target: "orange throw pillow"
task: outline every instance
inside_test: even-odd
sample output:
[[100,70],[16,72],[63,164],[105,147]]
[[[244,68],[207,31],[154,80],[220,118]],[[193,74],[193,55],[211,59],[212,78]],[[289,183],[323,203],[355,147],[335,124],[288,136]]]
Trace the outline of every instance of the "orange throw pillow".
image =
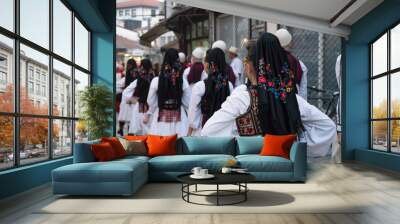
[[290,150],[293,143],[296,139],[296,135],[272,135],[266,134],[264,137],[264,141],[262,151],[261,149],[260,155],[265,156],[278,156],[283,157],[289,159],[290,155]]
[[176,145],[177,135],[169,136],[165,136],[149,135],[147,138],[148,156],[152,157],[166,155],[175,155],[176,153]]
[[91,149],[96,159],[96,160],[100,162],[113,160],[117,158],[117,157],[113,148],[111,144],[107,142],[103,142],[98,144],[93,144],[91,145]]
[[126,138],[124,139],[131,141],[139,141],[137,140],[143,141],[147,141],[145,140],[149,137],[147,136],[140,136],[128,135],[123,137]]
[[114,137],[103,137],[101,140],[101,142],[108,142],[112,147],[114,151],[117,158],[121,158],[126,156],[126,151],[123,146],[120,142],[118,138]]

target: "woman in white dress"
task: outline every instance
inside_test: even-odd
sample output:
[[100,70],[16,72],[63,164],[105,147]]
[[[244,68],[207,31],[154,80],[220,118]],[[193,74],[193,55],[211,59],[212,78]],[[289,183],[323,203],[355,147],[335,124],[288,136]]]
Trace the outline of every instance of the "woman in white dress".
[[125,82],[121,100],[119,114],[118,113],[119,129],[118,134],[122,136],[125,128],[125,124],[129,124],[132,114],[132,106],[127,100],[131,97],[133,93],[133,89],[132,88],[128,89],[128,87],[137,77],[138,76],[137,71],[137,66],[136,61],[132,58],[127,61],[125,76],[124,82]]
[[[262,109],[263,98],[267,95],[259,88],[264,88],[259,82],[268,84],[270,76],[264,76],[265,72],[258,62],[263,62],[255,55],[262,55],[261,52],[255,52],[262,50],[266,45],[273,46],[274,38],[269,35],[263,34],[258,42],[257,47],[250,46],[248,59],[245,65],[245,71],[249,81],[248,86],[242,85],[236,88],[226,100],[218,111],[207,121],[202,130],[201,135],[206,136],[223,136],[264,135],[272,130],[264,127],[270,124],[263,122],[272,116]],[[330,118],[298,95],[294,95],[297,102],[303,129],[302,135],[307,143],[309,157],[320,157],[329,155],[332,145],[335,141],[336,137],[336,128],[334,123]],[[279,51],[279,49],[269,52],[276,55],[275,51]],[[272,58],[277,59],[275,55],[269,54]],[[278,123],[280,122],[277,118],[274,122]],[[260,67],[254,66],[256,64]]]
[[188,82],[191,89],[196,82],[205,80],[207,78],[207,74],[204,70],[204,66],[202,61],[204,57],[204,51],[202,48],[198,47],[193,50],[191,60],[191,66],[185,69],[183,73],[183,78]]
[[171,135],[176,134],[180,137],[186,135],[188,131],[187,110],[190,98],[190,90],[189,85],[186,80],[183,79],[182,75],[183,69],[179,61],[178,50],[171,48],[166,51],[159,76],[154,78],[151,83],[147,100],[149,107],[149,109],[146,115],[143,119],[143,123],[151,122],[150,127],[149,134],[160,135]]
[[191,98],[189,106],[188,118],[189,120],[189,127],[188,136],[200,136],[202,126],[215,112],[221,108],[221,104],[223,103],[233,90],[233,85],[228,79],[228,75],[224,52],[220,48],[215,48],[210,51],[208,51],[205,60],[205,68],[209,74],[206,80],[197,82],[192,89]]
[[149,90],[150,83],[154,76],[152,69],[152,62],[148,59],[142,59],[138,71],[138,75],[137,79],[130,84],[126,89],[133,90],[133,94],[127,100],[128,104],[130,104],[132,108],[130,123],[129,128],[129,134],[138,135],[146,135],[149,130],[149,125],[143,123],[143,117],[147,112],[149,107],[147,103],[147,98]]

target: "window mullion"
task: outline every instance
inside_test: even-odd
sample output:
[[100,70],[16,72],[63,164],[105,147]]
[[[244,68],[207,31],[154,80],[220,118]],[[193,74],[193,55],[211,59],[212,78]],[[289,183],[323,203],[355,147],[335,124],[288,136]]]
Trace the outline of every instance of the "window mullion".
[[[387,102],[388,118],[390,118],[392,117],[391,104],[391,73],[387,74],[387,90],[388,88],[387,97]],[[390,30],[388,30],[387,35],[387,71],[391,70],[390,69],[390,47],[391,49],[390,42]],[[387,125],[388,125],[387,131],[388,139],[388,147],[387,151],[390,152],[391,152],[391,146],[392,142],[391,137],[391,132],[392,124],[391,126],[392,121],[390,120],[389,120]]]
[[[15,37],[14,42],[14,79],[14,112],[19,115],[20,109],[19,101],[20,97],[20,46],[19,39]],[[13,135],[14,143],[14,166],[20,166],[20,152],[19,154],[20,144],[20,118],[14,115],[14,127],[13,131],[14,131]],[[20,0],[14,0],[14,29],[17,35],[19,35],[20,28],[19,30],[20,21],[19,16]]]

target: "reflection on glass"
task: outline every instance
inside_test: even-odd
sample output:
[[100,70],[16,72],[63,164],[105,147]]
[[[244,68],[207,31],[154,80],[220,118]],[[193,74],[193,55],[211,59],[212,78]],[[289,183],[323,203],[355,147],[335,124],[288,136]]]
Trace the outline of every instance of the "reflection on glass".
[[88,131],[86,122],[83,120],[79,120],[75,122],[75,143],[88,141]]
[[384,151],[387,151],[387,121],[373,121],[372,124],[372,133],[373,149]]
[[399,68],[400,66],[400,24],[391,30],[391,69]]
[[53,143],[53,157],[59,157],[69,155],[73,154],[72,153],[72,121],[70,120],[53,120],[53,133],[52,137]]
[[53,0],[53,51],[58,54],[70,60],[71,60],[71,50],[72,28],[71,20],[72,16],[72,12],[59,0]]
[[393,152],[400,153],[400,120],[395,120],[391,121],[391,151]]
[[387,71],[387,34],[385,34],[376,41],[373,43],[372,48],[373,53],[372,54],[372,61],[373,75],[377,75]]
[[86,69],[89,69],[89,33],[79,20],[75,17],[75,63]]
[[13,40],[2,35],[0,35],[0,112],[13,112],[14,102],[14,85],[13,62]]
[[239,51],[239,57],[242,58],[247,54],[247,52],[245,48],[239,46],[242,46],[243,40],[248,37],[249,30],[249,26],[248,19],[246,18],[240,17],[236,17],[236,25],[235,29],[236,41],[235,46],[237,46]]
[[85,88],[85,87],[89,86],[89,75],[80,71],[81,70],[75,69],[75,95],[74,93],[75,99],[75,117],[79,117],[81,113],[80,101],[80,97],[81,93]]
[[48,159],[49,158],[48,147],[48,119],[41,118],[21,117],[20,120],[20,160],[21,164],[35,163],[36,162]]
[[20,32],[22,36],[42,46],[43,47],[48,48],[49,46],[49,1],[47,0],[34,0],[36,1],[28,0],[20,0]]
[[399,89],[400,83],[400,72],[396,73],[391,75],[391,117],[395,117],[400,118],[400,93]]
[[232,46],[234,45],[233,40],[233,35],[234,35],[232,27],[234,26],[233,21],[233,16],[224,16],[222,17],[218,17],[217,20],[217,24],[219,28],[218,30],[217,28],[217,37],[219,40],[223,40],[225,41],[227,46]]
[[387,118],[387,77],[386,76],[376,79],[374,79],[372,84],[373,86],[372,94],[373,112],[372,118]]
[[7,168],[12,167],[14,162],[13,145],[13,118],[10,116],[0,116],[0,166],[0,170]]
[[15,29],[13,27],[14,23],[13,24],[14,13],[13,4],[14,0],[1,0],[0,3],[0,26],[9,30],[12,31]]
[[53,89],[52,93],[53,95],[53,115],[65,117],[72,117],[72,83],[71,66],[65,64],[55,59],[53,61]]
[[22,44],[21,43],[20,60],[20,108],[22,113],[29,114],[34,114],[47,115],[48,113],[49,101],[48,84],[48,56]]

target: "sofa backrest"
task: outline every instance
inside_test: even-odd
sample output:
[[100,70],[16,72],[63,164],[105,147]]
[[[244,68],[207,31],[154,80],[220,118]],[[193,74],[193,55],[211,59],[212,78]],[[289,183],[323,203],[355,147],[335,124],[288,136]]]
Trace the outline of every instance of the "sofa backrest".
[[100,140],[95,140],[91,141],[83,142],[79,143],[75,143],[74,148],[73,159],[73,163],[78,163],[95,162],[96,160],[91,150],[91,145],[100,143]]
[[178,141],[177,148],[177,154],[187,154],[191,155],[200,154],[220,154],[235,155],[235,141],[233,137],[183,137]]
[[242,136],[244,137],[236,137],[236,143],[237,141],[236,148],[236,155],[251,154],[258,154],[260,153],[263,146],[263,137],[261,136],[252,136],[246,137]]

